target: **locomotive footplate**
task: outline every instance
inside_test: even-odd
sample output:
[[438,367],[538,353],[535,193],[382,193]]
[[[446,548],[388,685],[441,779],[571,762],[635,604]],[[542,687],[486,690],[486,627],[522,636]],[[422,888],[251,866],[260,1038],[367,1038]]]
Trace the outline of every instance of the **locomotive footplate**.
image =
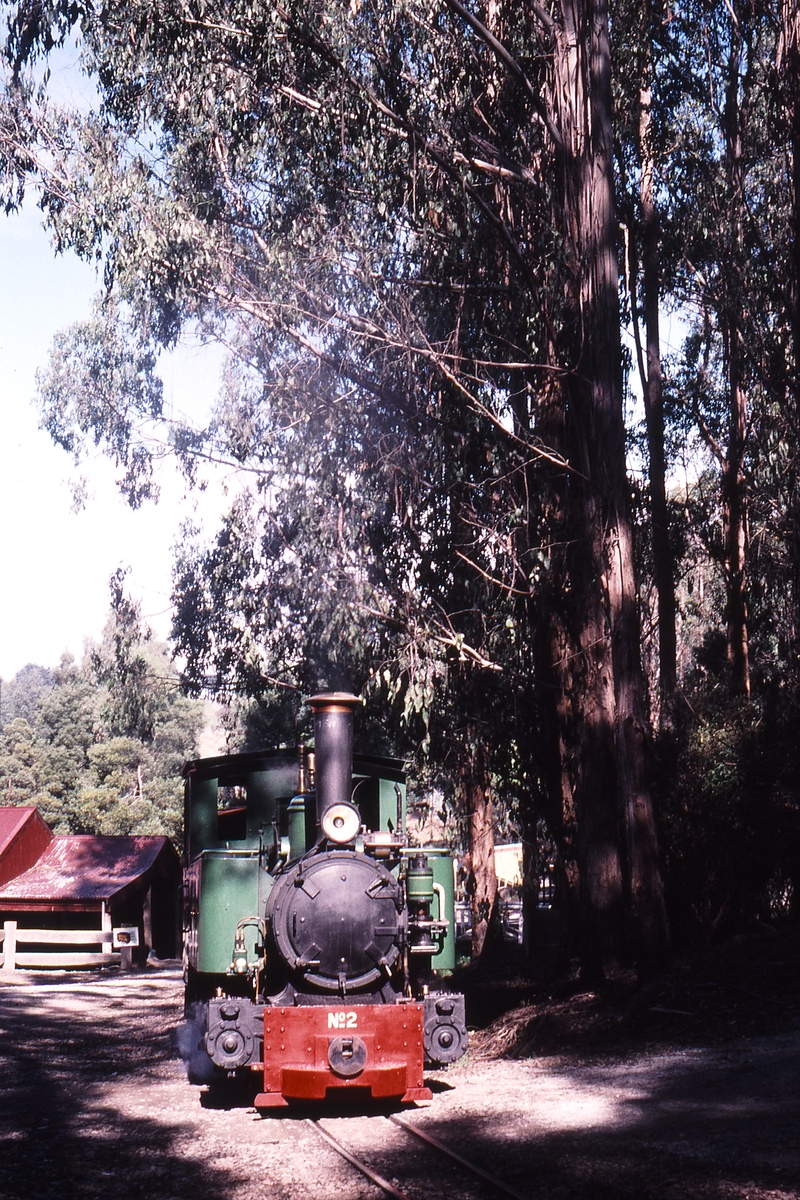
[[349,1090],[362,1097],[367,1093],[374,1099],[397,1099],[403,1102],[428,1101],[433,1097],[423,1080],[423,1004],[413,1002],[381,1005],[270,1007],[264,1008],[264,1091],[255,1098],[256,1109],[265,1109],[295,1101],[322,1101],[333,1091],[343,1100]]

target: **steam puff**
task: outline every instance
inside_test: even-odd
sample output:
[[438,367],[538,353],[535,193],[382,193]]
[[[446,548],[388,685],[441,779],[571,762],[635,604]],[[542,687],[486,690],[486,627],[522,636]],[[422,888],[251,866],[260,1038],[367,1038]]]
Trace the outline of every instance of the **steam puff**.
[[176,1028],[176,1037],[179,1054],[185,1065],[189,1082],[196,1085],[210,1084],[219,1075],[205,1048],[206,1018],[206,1008],[202,1003],[196,1003],[191,1006],[187,1020]]

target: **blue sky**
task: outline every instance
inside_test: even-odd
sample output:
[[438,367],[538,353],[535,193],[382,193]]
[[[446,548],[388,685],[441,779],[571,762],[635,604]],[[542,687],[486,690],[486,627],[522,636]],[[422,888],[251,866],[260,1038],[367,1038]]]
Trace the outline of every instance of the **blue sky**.
[[[87,317],[98,283],[93,269],[73,256],[55,257],[47,234],[40,226],[33,204],[22,213],[0,220],[0,678],[9,679],[28,661],[54,667],[65,650],[80,658],[85,638],[98,638],[108,610],[108,578],[119,566],[130,567],[129,592],[142,603],[143,613],[160,637],[168,634],[171,550],[183,519],[192,516],[212,527],[225,501],[219,486],[202,497],[203,513],[195,511],[201,497],[189,494],[175,472],[166,467],[161,476],[162,499],[133,513],[114,488],[112,465],[99,456],[81,470],[89,479],[90,498],[82,512],[73,512],[68,479],[75,474],[70,457],[38,429],[38,415],[33,405],[36,369],[45,366],[52,337],[59,329]],[[214,397],[219,376],[219,357],[185,347],[163,364],[166,403],[183,412],[205,412]]]

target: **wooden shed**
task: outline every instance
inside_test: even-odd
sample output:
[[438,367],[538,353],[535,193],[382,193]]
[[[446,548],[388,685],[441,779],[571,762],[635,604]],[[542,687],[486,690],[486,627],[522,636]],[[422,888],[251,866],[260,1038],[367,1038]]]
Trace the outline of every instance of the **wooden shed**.
[[54,837],[52,832],[35,807],[0,807],[0,886],[26,871],[36,863]]
[[[54,836],[38,815],[20,818],[14,827],[10,813],[30,813],[36,810],[0,809],[0,922],[4,926],[3,969],[84,966],[120,961],[120,949],[129,945],[133,962],[144,963],[151,948],[159,958],[171,958],[180,953],[180,861],[168,838],[156,836],[104,836],[86,835]],[[23,868],[9,876],[12,866]],[[40,846],[38,856],[29,861]]]

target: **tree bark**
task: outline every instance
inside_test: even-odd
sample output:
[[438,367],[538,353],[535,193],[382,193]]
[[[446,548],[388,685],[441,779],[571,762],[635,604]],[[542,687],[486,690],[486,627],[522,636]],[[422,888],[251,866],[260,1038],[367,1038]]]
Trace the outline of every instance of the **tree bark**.
[[[800,424],[800,5],[797,0],[782,0],[782,59],[780,74],[784,82],[784,103],[789,132],[791,163],[790,171],[791,191],[789,264],[790,289],[789,310],[793,358],[788,384],[788,411],[794,415],[795,438]],[[800,501],[796,477],[787,516],[788,532],[787,541],[792,571],[794,627],[800,630]]]
[[647,783],[647,744],[643,679],[639,650],[639,624],[626,466],[614,186],[611,67],[606,0],[564,0],[554,56],[552,107],[563,143],[558,151],[561,208],[574,264],[569,297],[574,365],[564,384],[566,444],[571,468],[567,517],[570,540],[566,584],[572,651],[556,664],[560,695],[570,700],[568,757],[576,822],[582,919],[581,937],[583,970],[588,979],[600,978],[604,960],[621,952],[625,942],[624,906],[629,911],[629,933],[639,961],[655,962],[667,953],[666,922],[651,800]]
[[495,864],[492,791],[487,748],[483,731],[477,723],[469,723],[461,763],[461,786],[465,808],[468,815],[469,872],[468,881],[472,918],[472,958],[477,958],[483,953],[494,919],[498,888]]
[[[750,695],[750,678],[746,572],[747,562],[747,501],[744,462],[747,433],[747,400],[743,379],[741,290],[734,270],[724,323],[729,413],[728,447],[722,467],[722,497],[728,657],[731,671],[733,692],[746,696]],[[724,120],[729,198],[734,221],[733,234],[737,266],[743,262],[744,240],[742,208],[745,203],[742,154],[742,106],[740,100],[741,37],[738,25],[732,29]]]
[[738,329],[735,325],[729,332],[731,359],[729,370],[729,384],[730,426],[728,448],[722,471],[722,495],[726,590],[726,613],[728,656],[734,693],[750,696],[750,673],[746,576],[747,558],[747,511],[746,484],[743,467],[747,414],[746,396],[740,381],[738,353],[733,344],[738,336]]
[[642,218],[642,255],[646,358],[646,377],[644,381],[644,399],[648,447],[653,559],[658,611],[659,679],[659,726],[663,733],[673,729],[677,670],[676,612],[673,557],[670,541],[665,477],[666,473],[659,318],[660,286],[660,224],[654,196],[655,167],[652,136],[650,75],[651,69],[649,6],[645,34],[647,41],[647,82],[640,92],[639,123],[639,142],[641,159],[640,198]]
[[791,158],[791,177],[790,254],[791,275],[790,316],[794,354],[794,373],[792,382],[796,403],[800,397],[800,4],[795,0],[782,0],[782,33],[784,64],[780,75],[785,82],[785,96],[784,100],[789,127]]

